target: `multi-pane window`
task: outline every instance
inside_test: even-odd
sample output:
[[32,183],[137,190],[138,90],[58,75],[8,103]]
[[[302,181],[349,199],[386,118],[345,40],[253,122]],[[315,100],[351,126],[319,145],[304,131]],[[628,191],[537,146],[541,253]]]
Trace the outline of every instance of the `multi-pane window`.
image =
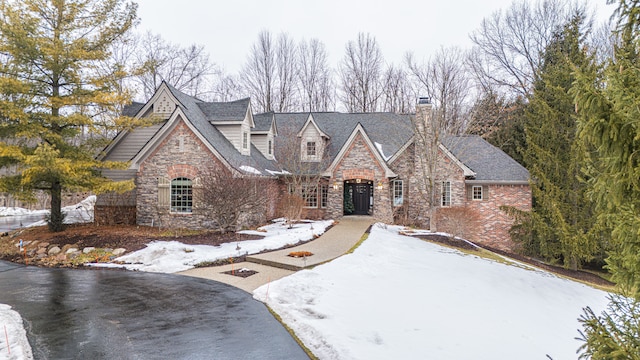
[[441,205],[444,206],[450,206],[451,204],[451,183],[448,181],[443,181],[442,184],[441,197],[442,197],[441,201]]
[[306,146],[306,153],[307,157],[315,157],[316,155],[316,142],[314,141],[307,141]]
[[268,143],[268,154],[271,155],[272,153],[272,140],[269,140]]
[[394,206],[399,206],[403,205],[403,181],[401,180],[394,180],[393,183],[393,202]]
[[483,187],[474,185],[472,188],[472,199],[475,200],[483,200]]
[[243,132],[242,135],[242,148],[244,149],[248,149],[248,134],[247,132]]
[[193,188],[191,179],[181,177],[171,180],[171,212],[180,213],[192,213],[193,197]]
[[317,208],[318,204],[318,189],[317,185],[304,184],[302,187],[302,196],[305,202],[305,207],[308,207]]
[[321,206],[322,208],[326,208],[328,204],[328,190],[329,186],[326,184],[322,184],[321,186],[320,184],[321,200]]

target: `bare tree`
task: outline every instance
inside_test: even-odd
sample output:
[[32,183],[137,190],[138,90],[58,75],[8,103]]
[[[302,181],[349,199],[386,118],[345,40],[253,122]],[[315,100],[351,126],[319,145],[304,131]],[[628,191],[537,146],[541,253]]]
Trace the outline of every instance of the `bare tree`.
[[331,109],[335,106],[333,94],[333,82],[332,73],[328,66],[328,56],[323,43],[316,39],[311,39],[308,43],[304,40],[300,42],[298,49],[300,65],[299,73],[299,80],[301,92],[301,101],[302,109],[309,112],[318,111],[327,111]]
[[346,46],[345,50],[345,54],[339,67],[340,75],[341,100],[348,112],[372,112],[377,111],[379,99],[382,93],[381,88],[381,75],[384,60],[381,51],[375,38],[369,34],[359,33],[356,41],[349,41]]
[[464,129],[467,103],[471,87],[471,81],[463,61],[465,56],[462,50],[456,47],[442,48],[428,61],[418,65],[409,52],[406,56],[406,63],[419,86],[430,99],[436,110],[433,123],[437,132],[445,132],[450,134],[457,133]]
[[529,1],[514,2],[506,11],[498,11],[482,21],[480,28],[473,32],[470,36],[475,45],[474,49],[470,54],[469,63],[480,84],[497,86],[516,96],[527,96],[531,90],[535,74],[541,63],[541,55],[552,38],[553,33],[569,19],[570,14],[575,13],[576,6],[584,8],[584,5],[575,5],[569,0],[544,0],[533,3]]
[[412,87],[405,70],[401,68],[393,66],[393,64],[386,69],[383,75],[382,82],[382,91],[381,110],[383,111],[406,114],[412,112],[414,108],[416,96],[415,92]]
[[236,76],[228,74],[222,69],[218,69],[215,73],[213,83],[211,90],[211,99],[214,101],[223,102],[236,100],[245,96],[243,89],[240,83],[240,79]]
[[[275,149],[275,155],[280,165],[285,172],[282,178],[286,186],[287,196],[282,197],[281,210],[285,216],[299,216],[306,200],[320,194],[319,186],[323,183],[322,171],[327,168],[329,160],[328,156],[329,140],[320,138],[309,141],[298,136],[299,128],[289,124],[280,126],[278,130],[279,134]],[[300,218],[288,218],[286,219],[290,225]]]
[[149,98],[155,91],[163,80],[180,90],[195,97],[203,97],[207,95],[206,90],[208,86],[209,78],[213,71],[213,65],[209,60],[209,56],[204,50],[203,46],[194,44],[184,48],[166,41],[159,36],[149,32],[137,39],[136,46],[138,50],[137,57],[137,79],[141,86],[145,98]]
[[243,217],[258,214],[264,214],[270,193],[267,179],[252,175],[237,176],[228,171],[212,170],[203,170],[199,178],[199,183],[194,192],[194,206],[198,211],[214,221],[219,231],[223,233],[237,230]]
[[293,40],[285,33],[281,33],[278,37],[276,52],[276,67],[278,91],[277,92],[276,106],[275,110],[279,112],[289,112],[294,110],[297,105],[297,100],[295,96],[297,92],[298,70],[298,50]]
[[243,86],[256,105],[255,111],[259,112],[268,112],[274,110],[274,96],[276,85],[276,63],[275,46],[273,37],[269,31],[263,31],[259,33],[257,42],[253,44],[249,57],[240,74],[240,78]]

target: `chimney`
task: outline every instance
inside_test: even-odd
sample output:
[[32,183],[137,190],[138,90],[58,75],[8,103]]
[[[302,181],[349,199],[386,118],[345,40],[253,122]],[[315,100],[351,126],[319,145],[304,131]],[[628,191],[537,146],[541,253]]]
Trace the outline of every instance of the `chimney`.
[[432,114],[432,106],[431,101],[429,97],[419,97],[416,107],[415,122],[416,129],[421,132],[425,131],[425,127],[428,128],[430,127],[424,125],[428,124],[431,120]]

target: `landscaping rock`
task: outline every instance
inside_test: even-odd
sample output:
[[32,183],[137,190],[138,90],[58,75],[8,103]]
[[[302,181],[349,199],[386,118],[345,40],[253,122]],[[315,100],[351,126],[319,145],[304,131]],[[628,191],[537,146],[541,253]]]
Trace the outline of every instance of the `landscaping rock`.
[[61,251],[61,249],[57,246],[53,246],[50,250],[49,248],[48,255],[51,256],[56,255],[60,253]]
[[58,261],[65,261],[67,258],[68,257],[64,254],[60,254],[55,257],[55,259]]
[[70,254],[75,253],[80,251],[78,250],[80,249],[76,248],[70,247],[72,248],[68,248],[65,253],[68,254]]
[[46,247],[39,247],[37,251],[37,255],[42,255],[46,253],[47,251]]
[[87,254],[95,250],[97,248],[93,247],[86,247],[83,249],[83,253],[86,254]]
[[41,242],[43,243],[39,243],[38,246],[39,247],[43,247],[45,248],[49,246],[49,243],[47,242]]
[[118,248],[114,250],[113,249],[112,254],[115,256],[119,256],[123,255],[126,251],[126,249],[122,248]]

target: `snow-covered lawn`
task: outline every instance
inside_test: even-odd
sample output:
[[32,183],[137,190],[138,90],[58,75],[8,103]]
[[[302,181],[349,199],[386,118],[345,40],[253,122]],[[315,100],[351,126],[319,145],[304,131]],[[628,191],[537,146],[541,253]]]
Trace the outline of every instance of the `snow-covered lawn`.
[[538,270],[489,260],[398,234],[398,227],[375,225],[369,237],[355,252],[313,269],[301,271],[255,290],[254,298],[266,302],[320,359],[547,359],[547,354],[554,359],[575,359],[580,342],[576,339],[580,325],[577,319],[586,305],[598,312],[606,307],[606,292]]
[[32,351],[26,336],[26,332],[23,326],[22,320],[19,314],[8,305],[0,304],[0,359],[17,360],[22,360],[33,359]]
[[273,250],[311,239],[322,234],[333,222],[333,220],[303,222],[295,224],[291,229],[281,220],[260,228],[256,231],[239,231],[245,234],[253,234],[263,236],[263,239],[243,241],[238,243],[227,243],[219,246],[199,245],[188,245],[175,241],[155,241],[148,244],[146,248],[114,259],[119,264],[87,264],[91,266],[108,267],[123,267],[127,269],[151,272],[173,273],[190,269],[199,263],[210,262],[246,254],[255,254],[267,250]]

